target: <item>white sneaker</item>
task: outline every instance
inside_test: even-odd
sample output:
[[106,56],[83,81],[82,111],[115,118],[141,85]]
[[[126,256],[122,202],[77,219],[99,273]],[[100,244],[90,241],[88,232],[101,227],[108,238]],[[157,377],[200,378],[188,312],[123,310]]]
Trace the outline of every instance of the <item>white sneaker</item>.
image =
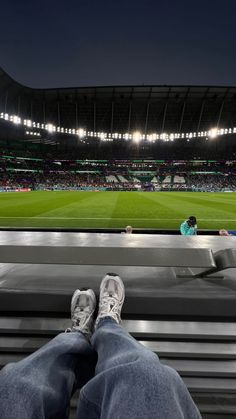
[[96,328],[100,320],[105,317],[110,317],[114,319],[118,324],[121,323],[121,311],[125,297],[125,290],[123,282],[117,274],[113,273],[107,273],[103,279],[100,286],[99,309],[97,318],[95,324],[95,328]]
[[79,331],[81,332],[89,337],[91,336],[94,322],[93,317],[94,312],[96,307],[96,297],[94,291],[91,289],[80,291],[78,288],[74,293],[72,297],[71,304],[71,312],[72,326],[71,331]]

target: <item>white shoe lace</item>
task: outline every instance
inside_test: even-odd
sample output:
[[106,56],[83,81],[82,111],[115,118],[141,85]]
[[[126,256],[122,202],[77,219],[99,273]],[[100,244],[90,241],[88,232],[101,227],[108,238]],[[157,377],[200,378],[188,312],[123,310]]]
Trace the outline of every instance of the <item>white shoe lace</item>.
[[121,323],[120,312],[120,301],[116,297],[112,296],[108,293],[105,293],[101,301],[99,309],[99,318],[105,317],[108,316],[113,318],[117,323]]
[[72,329],[81,331],[84,333],[90,334],[91,330],[91,326],[92,314],[90,311],[91,311],[89,307],[85,307],[84,309],[79,308],[81,307],[76,307],[74,311],[73,316],[72,325],[73,325]]

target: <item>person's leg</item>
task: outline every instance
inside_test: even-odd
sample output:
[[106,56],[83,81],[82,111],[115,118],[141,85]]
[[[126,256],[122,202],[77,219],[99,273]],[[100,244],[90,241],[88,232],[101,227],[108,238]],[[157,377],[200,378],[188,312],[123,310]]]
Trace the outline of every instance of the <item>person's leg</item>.
[[177,372],[161,364],[157,356],[152,352],[141,345],[126,332],[123,327],[119,325],[120,319],[120,312],[124,298],[124,291],[121,279],[110,274],[101,284],[99,313],[96,330],[91,341],[93,347],[98,353],[98,361],[96,369],[96,376],[85,385],[81,391],[77,414],[79,419],[86,419],[85,411],[90,412],[90,418],[123,418],[174,419],[196,419],[201,417],[186,387]]
[[92,348],[88,339],[93,321],[92,317],[96,304],[95,296],[92,290],[84,291],[77,290],[73,295],[71,307],[72,315],[72,328],[66,333],[61,333],[47,344],[37,351],[23,360],[13,364],[9,364],[0,371],[0,419],[17,419],[66,418],[68,413],[69,404],[70,398],[75,388],[81,387],[93,376],[97,358],[97,354]]

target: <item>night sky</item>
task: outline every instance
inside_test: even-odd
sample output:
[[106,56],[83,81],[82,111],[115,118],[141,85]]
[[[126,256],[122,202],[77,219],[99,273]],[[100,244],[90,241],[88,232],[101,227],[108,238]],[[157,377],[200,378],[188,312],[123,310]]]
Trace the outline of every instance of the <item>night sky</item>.
[[31,87],[68,87],[106,85],[193,84],[200,85],[236,85],[236,0],[230,0],[66,0],[9,0],[1,3],[0,12],[0,66],[16,80]]

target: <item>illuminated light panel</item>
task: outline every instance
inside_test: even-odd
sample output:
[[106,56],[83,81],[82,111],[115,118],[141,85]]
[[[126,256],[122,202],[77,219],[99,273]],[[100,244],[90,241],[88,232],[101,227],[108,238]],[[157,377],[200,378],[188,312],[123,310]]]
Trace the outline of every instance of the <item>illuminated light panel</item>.
[[79,128],[76,133],[78,133],[76,134],[80,137],[78,138],[83,138],[85,136],[86,132],[83,130],[85,129]]
[[133,133],[133,140],[135,143],[139,143],[141,140],[141,133],[138,131],[137,131]]
[[36,123],[33,123],[31,120],[27,119],[26,121],[26,118],[23,122],[23,126],[24,125],[30,128],[30,127],[34,126],[32,127],[35,127]]
[[15,124],[21,124],[21,118],[15,115],[11,115],[10,117],[10,121],[14,123]]
[[22,124],[28,128],[36,128],[46,130],[51,133],[55,132],[68,134],[77,135],[81,138],[86,137],[99,138],[105,141],[116,139],[132,140],[137,143],[141,141],[146,140],[153,142],[159,139],[163,141],[172,141],[175,139],[183,139],[200,138],[204,137],[209,138],[214,138],[218,136],[233,134],[236,134],[236,127],[230,128],[219,128],[215,127],[207,131],[192,132],[184,133],[158,133],[144,134],[138,131],[134,132],[133,134],[129,133],[117,133],[119,132],[112,133],[87,131],[81,128],[77,129],[73,128],[66,128],[58,126],[57,127],[50,123],[45,124],[33,121],[29,119],[22,119],[16,115],[11,115],[2,111],[0,114],[0,118],[11,122],[15,124]]
[[208,136],[211,138],[216,138],[219,132],[217,128],[214,128],[208,131]]
[[56,127],[54,125],[50,124],[46,124],[45,127],[47,131],[51,133],[56,131]]
[[41,137],[39,136],[41,136],[40,133],[33,131],[26,131],[27,136],[28,135]]

